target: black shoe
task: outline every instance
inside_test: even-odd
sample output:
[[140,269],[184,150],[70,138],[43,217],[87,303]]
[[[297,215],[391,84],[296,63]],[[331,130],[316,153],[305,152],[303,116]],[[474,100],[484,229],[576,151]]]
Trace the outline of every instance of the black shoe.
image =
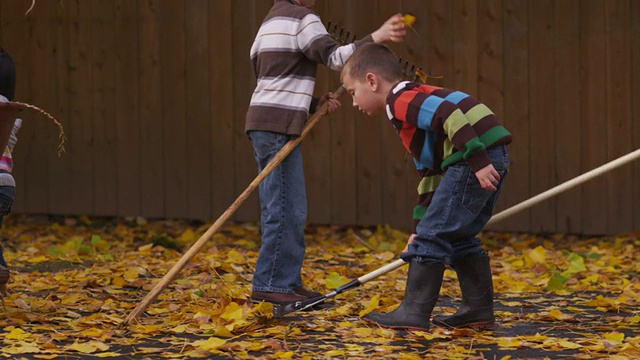
[[410,264],[406,286],[405,296],[401,304],[393,311],[389,313],[370,313],[363,318],[368,321],[384,327],[396,329],[419,330],[429,330],[430,326],[430,317],[433,309],[438,299],[445,268],[444,264],[421,263],[413,261]]
[[493,295],[494,297],[490,260],[487,254],[483,254],[468,256],[464,258],[452,265],[457,274],[462,294],[462,304],[455,314],[448,316],[436,316],[433,321],[434,325],[450,328],[472,328],[479,329],[493,327],[495,320],[493,309]]

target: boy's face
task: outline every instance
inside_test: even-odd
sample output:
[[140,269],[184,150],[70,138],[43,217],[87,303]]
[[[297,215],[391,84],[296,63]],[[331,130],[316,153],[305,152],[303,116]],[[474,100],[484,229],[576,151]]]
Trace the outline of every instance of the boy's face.
[[353,102],[353,106],[358,108],[362,112],[370,116],[375,115],[385,107],[385,96],[380,94],[378,80],[374,74],[370,73],[366,75],[365,79],[359,80],[353,78],[346,73],[342,77],[343,84],[347,92],[352,96]]

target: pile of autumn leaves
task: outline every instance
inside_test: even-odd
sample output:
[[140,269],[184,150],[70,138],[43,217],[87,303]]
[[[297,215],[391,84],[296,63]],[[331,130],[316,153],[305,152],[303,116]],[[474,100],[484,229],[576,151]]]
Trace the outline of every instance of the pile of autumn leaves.
[[[373,327],[359,318],[371,311],[391,311],[402,298],[407,268],[401,268],[337,296],[329,309],[293,314],[283,320],[273,319],[270,304],[253,305],[248,301],[259,242],[258,227],[254,224],[228,224],[217,234],[133,324],[122,326],[122,321],[179,258],[206,231],[210,224],[192,224],[182,221],[147,221],[143,219],[41,219],[13,216],[2,233],[6,239],[5,254],[12,268],[12,279],[0,324],[0,355],[12,357],[33,353],[40,358],[90,355],[96,357],[142,356],[159,357],[210,357],[216,355],[238,358],[378,358],[480,358],[486,350],[541,349],[545,351],[571,351],[577,357],[616,356],[620,359],[640,357],[640,337],[632,331],[640,323],[638,270],[640,234],[604,238],[540,237],[535,235],[484,233],[484,242],[492,257],[494,284],[501,303],[509,309],[534,305],[551,296],[563,296],[573,301],[541,307],[528,316],[514,311],[497,311],[497,318],[504,328],[520,322],[544,322],[569,326],[567,333],[585,331],[588,335],[560,337],[540,333],[527,337],[494,332],[452,332],[437,328],[428,333],[419,332],[403,333]],[[407,234],[389,227],[363,228],[321,226],[308,228],[308,252],[303,275],[307,286],[324,293],[396,259],[406,242]],[[594,336],[584,321],[585,308],[616,316],[597,319],[605,326]],[[454,273],[447,270],[441,296],[458,300],[460,296]],[[435,311],[455,311],[446,306]]]

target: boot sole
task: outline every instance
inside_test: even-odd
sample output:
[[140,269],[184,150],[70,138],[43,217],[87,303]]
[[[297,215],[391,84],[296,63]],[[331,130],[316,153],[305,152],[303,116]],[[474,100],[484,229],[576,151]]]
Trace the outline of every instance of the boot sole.
[[433,322],[432,324],[439,327],[447,329],[467,329],[482,330],[491,328],[495,326],[495,322],[476,323],[464,324],[457,326],[453,326],[445,323]]
[[396,330],[418,331],[428,331],[431,329],[429,328],[424,328],[408,326],[397,325],[399,326],[381,324],[379,323],[366,318],[362,318],[366,321],[370,323],[384,328]]

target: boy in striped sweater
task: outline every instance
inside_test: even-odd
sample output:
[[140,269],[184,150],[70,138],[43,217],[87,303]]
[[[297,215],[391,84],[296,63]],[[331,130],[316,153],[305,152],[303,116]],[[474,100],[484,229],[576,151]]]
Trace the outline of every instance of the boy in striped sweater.
[[[8,143],[0,160],[0,229],[4,218],[10,212],[15,196],[15,181],[12,175],[13,162],[11,154],[17,141],[16,134],[21,125],[21,119],[16,119],[13,126]],[[5,102],[12,101],[14,97],[15,87],[15,66],[12,58],[5,50],[0,47],[0,102]],[[2,247],[0,244],[0,298],[6,296],[6,285],[10,277],[10,272],[4,257]]]
[[[393,15],[377,31],[354,43],[341,46],[328,34],[319,17],[311,9],[315,0],[276,0],[265,18],[256,36],[250,52],[252,65],[257,82],[246,116],[246,132],[254,148],[255,158],[261,171],[290,139],[300,135],[309,114],[314,112],[315,106],[329,100],[329,111],[335,110],[340,104],[330,92],[315,102],[313,98],[317,65],[322,64],[339,71],[356,48],[367,42],[401,41],[406,32],[401,14]],[[301,271],[305,253],[304,229],[307,213],[306,191],[301,150],[299,146],[259,185],[261,212],[261,230],[262,242],[253,279],[252,300],[283,304],[310,299],[322,295],[306,288],[302,284]]]
[[452,316],[436,316],[433,322],[437,325],[451,327],[488,327],[493,325],[493,286],[489,257],[482,247],[477,235],[490,219],[509,167],[509,156],[507,144],[511,142],[511,135],[499,122],[495,114],[486,106],[463,92],[404,81],[398,59],[388,47],[378,44],[366,44],[356,50],[343,69],[341,76],[344,86],[353,99],[353,105],[370,116],[385,111],[406,149],[412,156],[421,178],[418,188],[419,204],[414,211],[414,230],[401,257],[410,264],[404,300],[396,309],[389,313],[370,313],[364,319],[382,326],[393,328],[426,330],[430,329],[430,316],[438,298],[446,263],[450,264],[457,273],[463,299],[462,307]]

